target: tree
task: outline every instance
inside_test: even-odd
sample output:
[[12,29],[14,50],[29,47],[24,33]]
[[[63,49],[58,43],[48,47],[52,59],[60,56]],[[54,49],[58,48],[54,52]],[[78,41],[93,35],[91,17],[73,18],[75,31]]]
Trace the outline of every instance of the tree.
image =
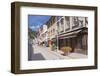
[[37,34],[36,31],[32,31],[29,27],[28,29],[28,37],[34,39],[35,38]]

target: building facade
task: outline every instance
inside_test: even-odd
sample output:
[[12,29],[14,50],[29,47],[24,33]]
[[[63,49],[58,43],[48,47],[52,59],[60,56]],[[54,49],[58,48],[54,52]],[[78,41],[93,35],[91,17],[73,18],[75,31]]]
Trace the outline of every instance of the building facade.
[[50,20],[46,23],[47,27],[48,39],[48,46],[51,46],[53,42],[54,43],[56,44],[54,45],[58,45],[56,43],[57,29],[57,22],[56,24],[57,18],[54,16],[52,16]]
[[70,52],[75,52],[85,54],[89,54],[87,53],[88,47],[88,19],[87,17],[73,16],[50,16],[52,17],[48,20],[50,21],[47,21],[45,25],[42,26],[39,30],[39,37],[38,35],[39,41],[38,39],[39,43],[40,44],[45,43],[47,47],[48,46],[51,47],[53,42],[56,46],[57,46],[59,50],[63,47],[66,46],[68,46],[72,48],[72,51]]
[[87,25],[88,25],[87,17],[80,17],[68,16],[70,17],[66,16],[64,18],[63,16],[59,22],[58,21],[59,32],[58,36],[59,42],[58,46],[59,44],[59,49],[61,49],[61,47],[66,46],[68,46],[72,48],[72,51],[70,52],[76,52],[80,53],[87,54],[88,40],[87,42],[88,38],[88,29]]
[[47,46],[48,42],[47,44],[48,40],[47,27],[47,25],[43,25],[39,28],[38,32],[37,37],[38,35],[37,39],[38,37],[38,43],[39,45],[43,45]]

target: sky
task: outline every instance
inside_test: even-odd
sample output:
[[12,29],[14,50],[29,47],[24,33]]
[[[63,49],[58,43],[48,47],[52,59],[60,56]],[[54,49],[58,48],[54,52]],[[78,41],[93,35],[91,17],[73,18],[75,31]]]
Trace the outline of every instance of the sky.
[[28,27],[34,31],[35,31],[40,27],[46,23],[51,17],[52,16],[44,16],[40,15],[42,16],[38,15],[28,15]]

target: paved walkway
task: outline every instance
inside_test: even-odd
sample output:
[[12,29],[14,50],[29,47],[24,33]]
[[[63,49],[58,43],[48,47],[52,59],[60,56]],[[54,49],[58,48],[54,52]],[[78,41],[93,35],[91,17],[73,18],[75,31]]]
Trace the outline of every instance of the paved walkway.
[[67,56],[65,56],[61,55],[61,51],[51,51],[49,47],[41,46],[35,45],[31,46],[33,47],[33,53],[32,51],[33,55],[32,58],[33,56],[32,60],[51,60],[64,59],[74,59],[83,58],[87,58],[87,55],[85,55],[77,53],[71,53]]
[[32,44],[28,44],[28,60],[45,60],[45,59],[42,55],[41,53],[36,53],[35,55],[34,50],[35,50],[32,46]]
[[58,55],[61,55],[59,54],[55,54],[52,50],[51,52],[49,47],[40,46],[36,45],[33,45],[34,50],[34,54],[40,54],[47,60],[51,60],[62,59],[62,57]]

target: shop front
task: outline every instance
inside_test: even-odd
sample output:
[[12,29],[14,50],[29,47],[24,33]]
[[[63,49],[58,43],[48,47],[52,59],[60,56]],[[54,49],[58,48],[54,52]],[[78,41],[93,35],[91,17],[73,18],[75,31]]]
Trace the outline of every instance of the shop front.
[[75,52],[85,54],[87,54],[87,49],[88,45],[87,47],[88,42],[87,39],[88,41],[88,36],[87,29],[83,29],[79,30],[68,33],[60,35],[59,35],[58,39],[59,43],[58,46],[59,44],[59,49],[60,49],[65,46],[66,48],[67,46],[72,48],[72,51],[70,52]]

